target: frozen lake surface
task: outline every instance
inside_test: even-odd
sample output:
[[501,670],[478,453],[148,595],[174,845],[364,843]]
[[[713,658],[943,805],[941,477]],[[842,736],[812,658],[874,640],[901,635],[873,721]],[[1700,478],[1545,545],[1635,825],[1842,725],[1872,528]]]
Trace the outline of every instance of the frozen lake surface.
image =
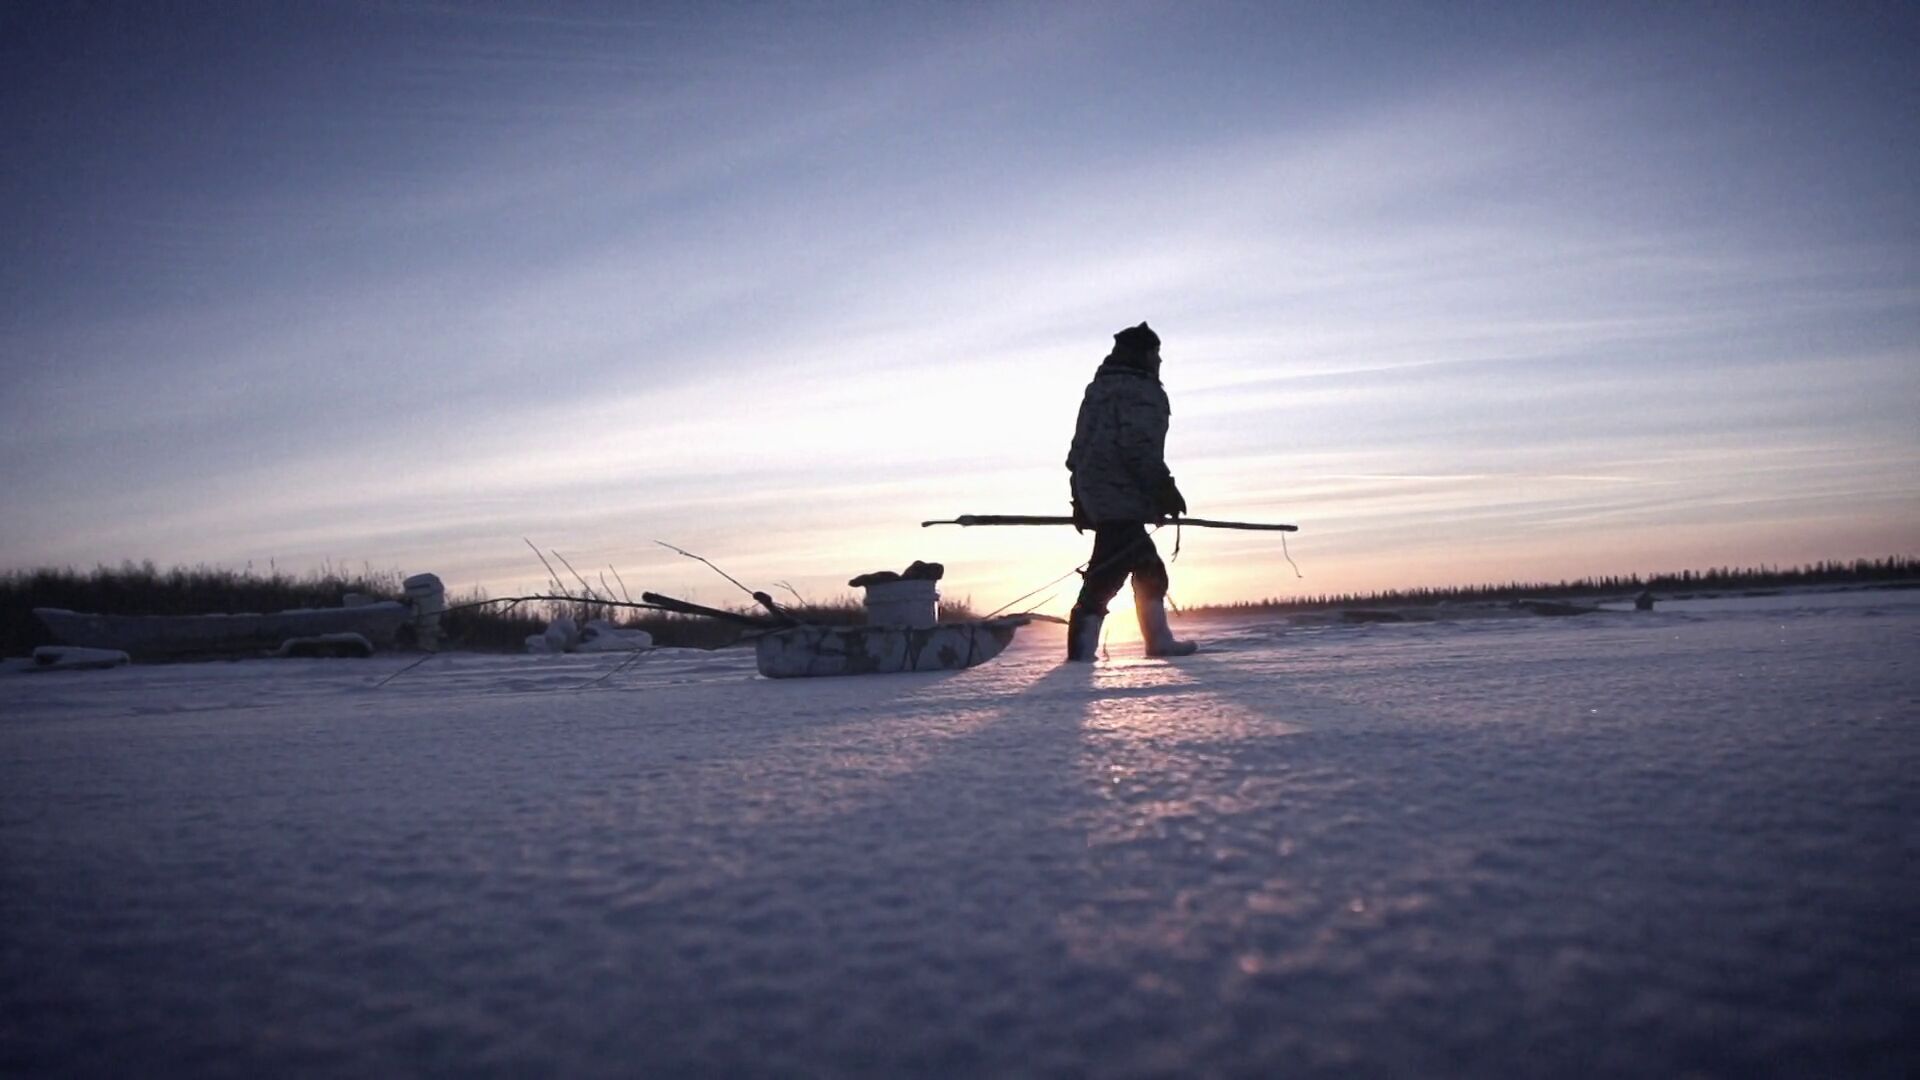
[[1649,614],[1308,628],[1276,621],[1210,625],[1198,634],[1215,650],[1170,663],[1131,658],[1064,667],[1059,629],[1033,627],[997,662],[961,673],[772,682],[753,676],[750,654],[658,652],[598,684],[619,657],[442,657],[375,690],[405,659],[194,664],[0,678],[0,1072],[54,1075],[671,1075],[675,1074],[1908,1076],[1920,1065],[1920,592],[1860,592],[1666,604]]

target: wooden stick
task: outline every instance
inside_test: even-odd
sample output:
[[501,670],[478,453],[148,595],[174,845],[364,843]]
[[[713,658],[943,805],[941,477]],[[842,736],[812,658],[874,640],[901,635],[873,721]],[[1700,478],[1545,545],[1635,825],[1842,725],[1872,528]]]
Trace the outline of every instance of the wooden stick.
[[758,604],[770,612],[778,619],[789,625],[799,625],[798,620],[776,604],[768,593],[756,590],[751,594]]
[[[963,526],[1063,525],[1073,525],[1073,518],[1065,516],[1021,515],[963,515],[951,520],[922,521],[922,527],[949,524]],[[1298,532],[1297,525],[1287,524],[1240,522],[1186,517],[1164,519],[1146,524],[1173,525],[1240,530]]]
[[587,604],[610,607],[655,610],[674,610],[654,603],[625,602],[587,598],[563,594],[537,594],[528,596],[490,598],[447,607],[441,614],[465,611],[503,603],[513,606],[529,601],[552,601],[573,604]]
[[642,600],[661,609],[684,614],[697,615],[764,628],[775,628],[793,623],[790,618],[784,623],[769,619],[721,609],[710,608],[651,592],[643,592]]

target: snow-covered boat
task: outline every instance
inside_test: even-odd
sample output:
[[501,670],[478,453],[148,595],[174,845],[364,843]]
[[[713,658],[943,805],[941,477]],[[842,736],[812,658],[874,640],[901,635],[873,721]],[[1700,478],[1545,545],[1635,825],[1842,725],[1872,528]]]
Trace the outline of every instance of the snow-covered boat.
[[34,613],[62,644],[122,651],[136,658],[160,658],[192,655],[241,653],[276,650],[288,640],[342,634],[358,634],[376,647],[392,647],[401,628],[415,616],[409,604],[387,601],[340,608],[294,609],[269,613],[216,614],[171,616],[91,614],[52,608],[35,608]]
[[1012,640],[1017,629],[1031,620],[1029,616],[1019,615],[986,619],[952,622],[923,627],[896,625],[825,626],[803,625],[768,632],[757,640],[756,657],[759,673],[771,678],[850,675],[964,669],[994,659]]

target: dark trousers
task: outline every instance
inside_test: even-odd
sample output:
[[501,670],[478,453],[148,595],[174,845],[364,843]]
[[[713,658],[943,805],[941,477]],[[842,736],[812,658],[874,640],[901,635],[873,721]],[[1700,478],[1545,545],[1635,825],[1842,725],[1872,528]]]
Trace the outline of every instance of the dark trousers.
[[1136,593],[1154,597],[1165,597],[1169,586],[1168,573],[1143,523],[1107,523],[1095,526],[1094,545],[1076,607],[1087,614],[1105,614],[1110,602],[1131,574]]

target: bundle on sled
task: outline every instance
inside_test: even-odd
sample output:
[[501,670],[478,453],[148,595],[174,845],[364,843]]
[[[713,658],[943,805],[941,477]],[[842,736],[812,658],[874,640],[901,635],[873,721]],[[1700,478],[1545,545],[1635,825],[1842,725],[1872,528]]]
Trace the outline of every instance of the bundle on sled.
[[941,564],[916,562],[903,572],[881,571],[855,577],[849,584],[863,589],[866,624],[841,626],[800,623],[780,610],[765,594],[754,594],[769,616],[746,616],[699,607],[649,593],[643,599],[688,612],[745,621],[765,630],[755,641],[758,672],[770,679],[964,669],[989,661],[1001,653],[1012,640],[1017,629],[1031,621],[1031,615],[1017,615],[943,623],[937,622],[938,583],[944,572]]

